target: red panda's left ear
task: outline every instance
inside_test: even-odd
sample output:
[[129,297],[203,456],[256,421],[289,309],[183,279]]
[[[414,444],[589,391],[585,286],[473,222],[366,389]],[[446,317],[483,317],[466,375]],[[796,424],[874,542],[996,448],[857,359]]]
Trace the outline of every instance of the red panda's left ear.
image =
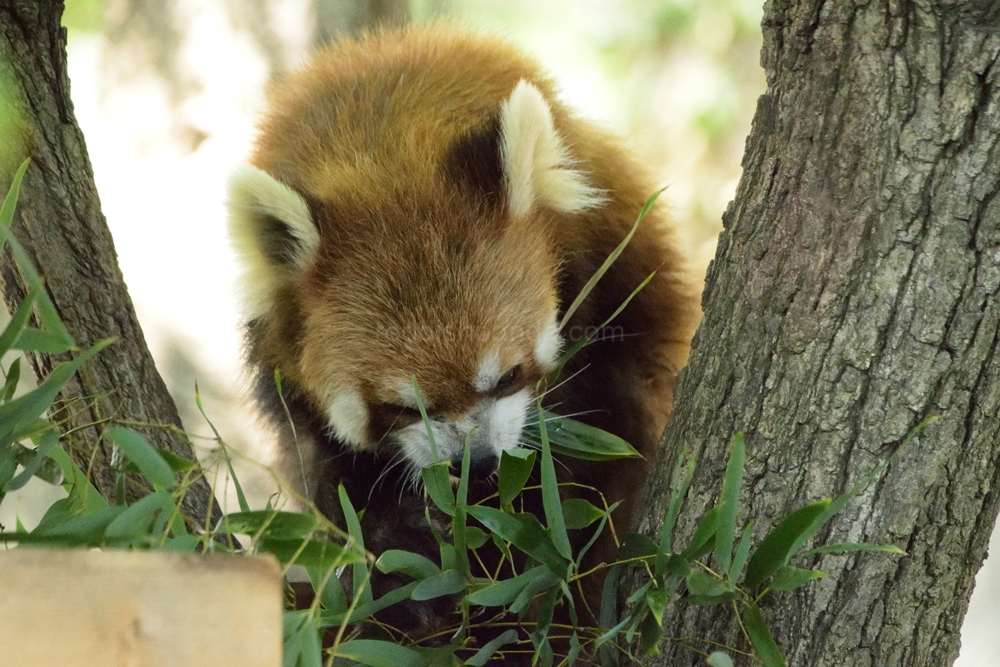
[[502,140],[501,148],[504,176],[510,213],[514,217],[526,214],[537,204],[565,213],[579,212],[598,205],[604,200],[601,191],[590,183],[588,177],[576,164],[554,126],[550,107],[537,87],[522,79],[502,106],[500,120]]
[[248,321],[260,316],[272,307],[278,288],[296,277],[315,252],[319,245],[319,235],[306,202],[300,194],[263,171],[252,166],[243,166],[236,170],[230,178],[228,190],[229,235],[243,274],[240,284],[243,290],[244,314]]

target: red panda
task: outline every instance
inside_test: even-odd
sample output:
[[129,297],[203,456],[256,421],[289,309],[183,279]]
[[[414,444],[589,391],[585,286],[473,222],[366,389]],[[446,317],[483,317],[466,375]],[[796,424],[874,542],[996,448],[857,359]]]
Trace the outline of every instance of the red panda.
[[[439,457],[460,463],[469,432],[472,477],[487,480],[497,468],[500,454],[518,445],[537,383],[554,368],[561,351],[604,322],[651,272],[656,275],[615,320],[614,327],[571,359],[561,384],[544,397],[551,408],[616,434],[631,443],[645,459],[598,463],[566,459],[562,477],[600,489],[609,503],[622,502],[614,517],[617,526],[627,526],[671,408],[674,377],[684,363],[699,310],[684,259],[660,204],[654,207],[626,249],[562,330],[558,323],[578,292],[629,231],[655,184],[615,137],[580,119],[558,101],[552,81],[532,62],[502,40],[439,27],[383,31],[325,49],[274,89],[248,164],[232,176],[229,195],[230,233],[241,265],[249,360],[262,410],[272,417],[302,490],[331,518],[338,519],[337,486],[344,483],[353,502],[365,507],[366,548],[376,553],[387,548],[437,551],[429,531],[412,530],[425,516],[419,469],[435,461],[417,406],[412,376],[426,405]],[[280,370],[291,424],[275,390],[274,369]],[[615,545],[608,539],[592,558],[610,560]]]

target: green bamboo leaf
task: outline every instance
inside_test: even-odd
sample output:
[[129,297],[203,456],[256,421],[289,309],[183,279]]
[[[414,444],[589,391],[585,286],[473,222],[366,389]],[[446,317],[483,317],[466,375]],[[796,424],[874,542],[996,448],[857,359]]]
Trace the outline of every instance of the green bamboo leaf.
[[715,556],[720,570],[727,573],[732,563],[733,545],[736,526],[739,493],[742,482],[745,457],[745,441],[742,433],[737,433],[733,439],[725,475],[721,500],[719,521],[715,536]]
[[662,588],[650,588],[645,595],[645,602],[653,615],[657,623],[662,626],[663,620],[663,614],[668,601],[668,596],[666,590]]
[[729,572],[729,578],[731,582],[737,582],[742,573],[747,561],[752,544],[752,535],[753,523],[752,519],[744,529],[731,566]]
[[722,652],[717,651],[712,653],[707,657],[706,661],[709,667],[734,667],[734,664],[730,656]]
[[905,551],[893,545],[888,545],[864,543],[838,543],[820,547],[803,552],[798,556],[806,557],[818,554],[828,554],[835,553],[837,554],[864,551],[880,551],[900,555],[906,555]]
[[809,582],[823,577],[826,573],[816,570],[799,568],[787,565],[778,569],[773,578],[769,584],[769,588],[773,590],[784,591],[788,591],[793,590],[802,586]]
[[29,461],[21,463],[24,468],[19,474],[2,486],[4,494],[10,493],[23,487],[39,470],[45,462],[52,462],[48,457],[49,452],[58,445],[59,433],[55,428],[50,428],[38,436],[36,446]]
[[169,492],[160,490],[144,497],[129,507],[108,524],[104,532],[107,539],[112,540],[130,539],[142,536],[148,536],[156,514],[163,512],[170,513],[175,507],[173,499]]
[[320,528],[320,523],[315,517],[305,514],[272,510],[268,511],[259,510],[231,513],[225,516],[221,525],[225,526],[227,533],[244,533],[252,536],[282,540],[289,540],[297,538],[307,538]]
[[348,619],[346,613],[332,613],[324,612],[321,616],[321,626],[326,627],[338,627],[345,622],[352,624],[360,622],[384,609],[408,599],[413,590],[420,583],[415,581],[390,591],[373,602],[356,607]]
[[554,613],[554,608],[560,592],[556,587],[545,594],[535,608],[537,615],[536,619],[535,632],[531,633],[530,637],[536,649],[533,664],[539,662],[543,665],[551,665],[553,653],[548,637],[548,632],[550,628]]
[[4,385],[2,391],[2,401],[5,403],[13,399],[17,389],[20,377],[21,357],[17,357],[12,363],[7,372]]
[[306,567],[310,582],[324,609],[332,613],[345,613],[349,607],[344,590],[336,574],[337,567],[329,568]]
[[720,511],[720,506],[716,505],[703,516],[692,538],[689,546],[681,555],[690,562],[709,552],[714,545],[712,539],[716,532],[718,526]]
[[124,506],[111,506],[89,514],[76,514],[74,499],[67,498],[52,506],[32,533],[35,537],[56,537],[73,546],[98,546],[102,543],[106,528],[119,516],[128,509]]
[[[358,516],[343,484],[339,484],[338,489],[339,499],[350,537],[355,541],[359,550],[364,551],[364,540]],[[363,563],[357,563],[352,566],[353,594],[359,601],[360,606],[371,604],[373,600],[371,587],[367,585],[369,577],[367,566]]]
[[639,626],[642,648],[645,654],[650,655],[655,655],[659,653],[658,644],[663,635],[663,630],[662,626],[657,620],[652,613],[648,613]]
[[30,164],[30,157],[22,162],[15,174],[9,189],[0,208],[0,250],[4,244],[11,225],[19,194],[21,184],[26,171]]
[[473,526],[466,526],[466,547],[469,549],[477,549],[483,547],[489,538],[483,530]]
[[438,453],[431,425],[417,380],[414,374],[411,379],[419,411],[428,436],[428,441],[432,456],[435,462],[439,462],[442,460]]
[[302,636],[299,631],[306,615],[302,612],[289,612],[287,611],[283,613],[283,640],[282,663],[282,667],[301,667],[300,659],[302,651]]
[[741,615],[746,632],[757,655],[766,667],[785,667],[785,661],[767,626],[759,609],[756,604],[751,603],[743,611]]
[[[38,295],[36,302],[36,309],[44,329],[54,335],[58,336],[64,343],[67,349],[75,349],[74,341],[65,328],[47,293],[43,289]],[[23,248],[13,235],[8,235],[8,241],[14,261],[27,284],[32,285],[41,280],[30,259]]]
[[456,501],[450,475],[448,461],[440,461],[422,469],[421,474],[428,494],[437,507],[443,512],[450,516],[454,516]]
[[546,589],[558,583],[558,579],[547,566],[541,565],[528,570],[520,575],[509,579],[500,580],[470,594],[467,598],[470,604],[487,607],[507,605],[513,602],[526,587],[542,584],[542,589]]
[[153,446],[140,434],[130,429],[116,427],[106,430],[103,436],[115,444],[126,458],[136,465],[140,471],[153,485],[156,490],[171,489],[177,485],[174,473],[170,466]]
[[[164,448],[159,447],[155,447],[156,451],[166,462],[174,472],[185,472],[197,469],[199,465],[197,462],[178,455]],[[240,507],[244,511],[249,511],[249,508]]]
[[750,557],[744,579],[744,587],[755,588],[763,584],[765,580],[782,566],[786,564],[796,548],[796,544],[801,544],[800,538],[815,526],[815,519],[823,513],[831,501],[826,499],[798,509],[783,520],[767,535]]
[[716,577],[700,570],[691,570],[686,579],[687,586],[692,595],[696,595],[713,596],[722,594],[725,590],[725,583]]
[[490,507],[480,506],[469,506],[468,513],[498,536],[547,566],[560,577],[565,574],[568,562],[558,551],[545,531],[532,514],[510,515]]
[[39,280],[31,285],[25,297],[21,302],[5,328],[3,333],[0,337],[0,356],[11,350],[26,327],[36,301],[43,288],[43,282]]
[[350,548],[334,543],[314,540],[291,539],[287,540],[267,538],[258,542],[257,547],[259,551],[272,554],[284,565],[298,564],[308,568],[330,569],[343,565],[353,565],[360,569],[365,562],[364,553],[356,548]]
[[[250,508],[239,480],[233,467],[232,462],[227,452],[224,451],[229,475],[233,482],[237,496],[238,504],[241,511],[246,512],[250,511]],[[170,465],[176,470],[178,469],[172,464]],[[167,459],[169,464],[170,459]],[[192,462],[195,466],[197,465]]]
[[668,507],[660,533],[659,557],[658,557],[655,571],[656,575],[662,575],[666,557],[673,551],[672,540],[673,529],[685,497],[692,482],[695,471],[695,456],[683,450],[679,455],[674,468]]
[[517,631],[513,629],[509,629],[483,646],[481,649],[464,663],[467,667],[483,667],[501,647],[514,642],[518,640],[518,635]]
[[567,529],[580,529],[585,528],[601,518],[605,515],[604,511],[598,508],[586,500],[581,498],[570,498],[563,501],[562,506],[565,523]]
[[[563,514],[557,478],[555,472],[553,456],[547,434],[547,427],[543,419],[539,423],[542,456],[541,463],[541,479],[543,506],[549,534],[559,554],[568,560],[572,558],[572,552]],[[540,397],[538,407],[541,411]]]
[[648,213],[663,190],[662,189],[652,194],[648,198],[638,216],[636,221],[631,229],[618,246],[613,250],[594,274],[585,284],[564,314],[559,326],[560,331],[564,328],[580,305],[625,249],[633,237],[641,222]]
[[600,636],[594,646],[598,649],[599,665],[617,665],[617,657],[612,647],[602,645],[613,637],[617,636],[618,631],[629,621],[628,616],[618,624],[618,579],[622,565],[613,565],[608,571],[602,589],[600,615],[600,628],[611,628]]
[[71,361],[61,363],[54,369],[40,386],[18,398],[0,406],[0,440],[6,439],[15,441],[24,438],[22,430],[34,423],[50,406],[58,393],[73,376],[78,369],[114,339],[107,339],[98,343]]
[[571,347],[561,354],[558,360],[556,369],[552,376],[558,377],[567,362],[584,347],[592,342],[596,336],[608,326],[651,281],[655,277],[656,273],[655,271],[645,278],[616,309],[608,318],[598,326],[590,329],[583,338],[574,343]]
[[502,452],[499,470],[498,488],[501,506],[508,506],[522,490],[530,475],[534,465],[536,454],[534,450],[518,448]]
[[467,583],[465,576],[457,570],[452,569],[443,571],[420,581],[411,594],[411,599],[418,601],[427,600],[458,593],[465,590]]
[[322,667],[323,663],[322,650],[319,630],[316,617],[307,615],[299,629],[301,652],[299,660],[300,667]]
[[59,334],[31,327],[24,327],[12,347],[17,350],[37,352],[47,354],[59,354],[73,349],[74,345]]
[[455,547],[456,555],[457,570],[463,575],[469,574],[470,568],[466,536],[467,532],[467,515],[465,509],[468,498],[468,488],[471,462],[470,443],[472,435],[471,431],[466,435],[459,482],[456,494],[456,504],[452,524],[452,540]]
[[63,487],[69,495],[69,499],[76,504],[77,509],[83,513],[92,513],[108,507],[107,503],[88,478],[65,451],[60,447],[55,447],[48,453],[49,457],[56,462],[60,469],[64,478]]
[[424,667],[427,663],[417,651],[397,644],[385,641],[365,639],[353,639],[333,647],[331,652],[333,656],[343,657],[361,664],[373,667]]
[[419,581],[438,575],[441,571],[435,563],[423,555],[406,551],[393,549],[383,552],[374,565],[379,571],[387,574],[399,572],[410,576]]
[[14,477],[18,464],[16,456],[13,447],[8,446],[6,447],[0,447],[0,502],[3,501],[5,494],[2,490],[5,485]]
[[162,548],[163,551],[171,552],[194,553],[203,541],[201,537],[197,535],[186,534],[171,538],[166,540]]
[[607,461],[640,456],[638,452],[627,442],[620,437],[570,418],[558,416],[546,410],[535,413],[539,416],[526,426],[522,434],[524,441],[541,448],[540,421],[544,417],[551,448],[555,454],[586,460]]

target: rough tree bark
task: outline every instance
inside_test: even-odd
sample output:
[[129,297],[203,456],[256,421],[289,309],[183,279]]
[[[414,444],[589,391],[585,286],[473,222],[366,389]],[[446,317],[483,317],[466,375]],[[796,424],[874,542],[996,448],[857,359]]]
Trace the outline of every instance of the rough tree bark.
[[[744,175],[729,209],[703,300],[705,317],[676,393],[677,404],[647,491],[654,508],[642,529],[654,534],[663,516],[670,473],[682,448],[696,452],[699,466],[682,532],[690,536],[693,520],[716,501],[730,439],[737,430],[747,432],[747,475],[741,501],[741,520],[754,519],[757,540],[794,507],[843,492],[890,455],[921,420],[934,414],[942,417],[834,522],[821,540],[892,543],[906,550],[908,557],[868,554],[822,558],[826,578],[794,593],[776,593],[764,612],[790,665],[949,665],[958,654],[959,629],[998,509],[1000,366],[995,356],[1000,328],[1000,13],[996,0],[896,2],[892,0],[773,0],[765,5],[763,55],[769,89],[760,99],[744,160]],[[677,609],[666,621],[666,637],[708,638],[742,646],[728,609]],[[655,665],[705,664],[682,642],[666,642]]]
[[[72,431],[62,441],[84,470],[91,470],[93,483],[107,499],[115,498],[114,473],[111,467],[111,447],[99,441],[103,423],[111,419],[180,426],[176,408],[153,364],[120,271],[111,236],[101,212],[84,141],[73,114],[65,56],[66,31],[59,26],[64,3],[58,0],[18,0],[0,5],[0,81],[4,82],[5,105],[19,120],[8,125],[19,131],[4,138],[0,174],[0,188],[6,192],[18,163],[28,154],[33,160],[22,186],[18,209],[12,229],[47,282],[45,287],[70,334],[82,350],[111,335],[119,339],[90,362],[61,393],[61,399],[69,405],[54,417],[67,420],[63,431]],[[5,301],[11,308],[25,295],[25,285],[6,252],[0,262]],[[139,429],[156,445],[190,458],[193,454],[188,441],[164,428]],[[202,477],[189,491],[184,504],[191,516],[205,517],[212,497],[208,483]],[[61,358],[45,356],[30,359],[37,376],[45,376]]]

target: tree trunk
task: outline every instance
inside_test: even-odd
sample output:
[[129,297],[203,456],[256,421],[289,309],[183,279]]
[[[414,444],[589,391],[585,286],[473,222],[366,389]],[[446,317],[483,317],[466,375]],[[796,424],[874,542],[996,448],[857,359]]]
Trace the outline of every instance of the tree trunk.
[[[760,98],[744,160],[744,175],[728,212],[703,300],[705,316],[676,392],[676,407],[647,491],[652,510],[640,529],[655,535],[663,518],[671,471],[681,449],[693,449],[700,465],[679,530],[689,537],[695,520],[717,500],[730,439],[736,431],[746,431],[748,456],[740,513],[741,522],[753,518],[756,541],[795,507],[844,492],[889,456],[923,418],[941,416],[819,536],[821,542],[864,541],[895,544],[909,555],[863,554],[818,559],[826,578],[792,593],[772,593],[763,611],[790,665],[949,665],[958,654],[960,625],[998,510],[1000,367],[994,355],[1000,336],[1000,135],[1000,6],[995,1],[773,0],[765,6],[763,56],[769,90]],[[689,639],[664,642],[656,666],[705,664],[688,646],[707,652],[715,649],[700,639],[720,641],[746,649],[728,608],[676,608],[665,619],[665,636]]]
[[[52,416],[68,434],[61,440],[83,470],[91,471],[93,483],[107,499],[115,498],[115,475],[111,465],[111,447],[99,439],[104,426],[109,420],[162,424],[169,428],[140,428],[153,444],[192,459],[193,455],[188,441],[167,429],[181,426],[176,409],[152,361],[119,269],[113,243],[102,214],[83,137],[74,118],[66,70],[65,31],[60,25],[63,3],[57,0],[19,0],[0,5],[0,80],[3,84],[8,128],[15,128],[0,146],[0,185],[5,193],[18,163],[28,154],[33,159],[23,183],[13,231],[45,279],[46,288],[65,325],[79,347],[85,349],[104,338],[115,336],[118,340],[89,362],[61,393],[62,409]],[[13,308],[25,295],[25,285],[6,252],[0,263],[5,301]],[[208,483],[202,477],[189,489],[184,505],[190,516],[206,518],[212,496]],[[45,376],[66,355],[31,358],[37,377]]]

